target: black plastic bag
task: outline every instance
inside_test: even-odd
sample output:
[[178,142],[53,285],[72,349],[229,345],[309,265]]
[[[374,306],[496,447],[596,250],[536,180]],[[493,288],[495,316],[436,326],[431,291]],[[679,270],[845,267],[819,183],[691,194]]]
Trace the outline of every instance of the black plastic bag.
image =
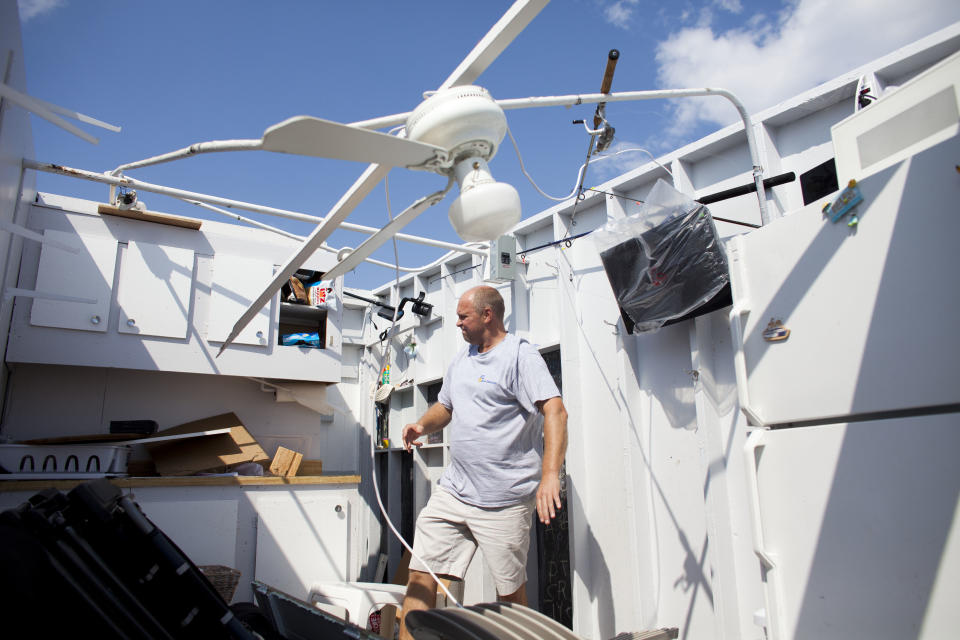
[[609,223],[592,234],[628,332],[636,333],[656,330],[671,320],[685,316],[714,297],[729,281],[727,262],[708,209],[659,180],[638,213]]

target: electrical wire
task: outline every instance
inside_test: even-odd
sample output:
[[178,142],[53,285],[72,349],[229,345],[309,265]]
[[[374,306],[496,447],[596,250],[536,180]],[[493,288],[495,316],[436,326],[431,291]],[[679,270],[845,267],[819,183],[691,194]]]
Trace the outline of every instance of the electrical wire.
[[672,176],[672,171],[658,161],[653,154],[646,149],[641,147],[637,147],[633,148],[624,149],[611,153],[598,156],[595,161],[605,160],[624,153],[635,152],[642,152],[646,154],[651,158],[652,162]]
[[[539,193],[548,199],[555,201],[564,201],[574,197],[578,189],[575,185],[573,190],[567,195],[562,197],[557,197],[549,195],[541,189],[527,171],[523,162],[522,155],[508,125],[507,133],[512,143],[518,158],[519,163],[522,173]],[[586,168],[586,163],[580,169],[576,182],[579,184],[582,178],[582,175]]]
[[[412,547],[403,537],[393,524],[383,504],[380,494],[379,486],[377,481],[375,449],[375,438],[371,438],[371,472],[374,494],[380,510],[388,527],[404,548],[427,569],[427,571],[445,595],[448,601],[453,603],[457,608],[463,608],[462,604],[457,600],[434,572],[414,551]],[[387,334],[388,339],[381,371],[385,365],[389,365],[392,348],[392,344],[397,318],[397,310],[399,305],[395,305],[393,318]],[[396,290],[399,296],[399,255],[397,241],[394,236],[393,243],[397,268],[395,272],[395,284]],[[389,194],[389,184],[387,179],[384,179],[388,218],[393,220]],[[383,383],[381,378],[377,383]]]
[[[548,199],[560,202],[568,200],[576,195],[584,178],[584,174],[589,164],[589,160],[580,166],[577,174],[576,185],[570,193],[565,196],[560,197],[552,196],[541,189],[532,177],[526,170],[520,150],[511,130],[508,125],[507,133],[515,150],[522,173],[528,180],[535,190]],[[658,161],[653,154],[644,148],[637,147],[617,151],[612,153],[596,156],[594,162],[608,159],[624,153],[633,152],[642,152],[647,154],[655,164],[672,176],[672,171]]]

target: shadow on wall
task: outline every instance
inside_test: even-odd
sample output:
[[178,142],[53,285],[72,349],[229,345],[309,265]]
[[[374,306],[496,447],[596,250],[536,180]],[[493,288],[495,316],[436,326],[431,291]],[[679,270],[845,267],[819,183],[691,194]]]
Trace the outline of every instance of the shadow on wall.
[[[824,637],[824,620],[835,621],[836,636],[886,638],[955,635],[958,616],[948,591],[955,593],[958,578],[956,518],[960,493],[960,470],[955,459],[960,447],[960,414],[954,413],[912,418],[895,418],[849,424],[845,429],[830,493],[824,497],[825,510],[796,623],[796,637]],[[953,370],[956,356],[955,317],[956,291],[952,276],[937,273],[936,266],[945,264],[955,252],[955,205],[927,211],[917,203],[931,203],[930,194],[956,193],[955,185],[946,192],[943,180],[954,173],[952,159],[959,145],[955,141],[939,144],[946,154],[932,150],[912,158],[897,220],[894,226],[868,328],[853,405],[865,408],[885,395],[874,373],[888,369],[892,360],[899,361],[903,372],[915,372],[922,377]],[[956,378],[931,380],[925,388],[950,386],[956,398]],[[890,376],[889,384],[903,384],[898,376]],[[940,344],[939,353],[930,352],[932,344]],[[943,336],[934,342],[924,335]],[[879,175],[893,175],[896,167]],[[880,321],[898,317],[901,322]]]
[[[640,388],[646,391],[659,403],[673,428],[695,430],[697,425],[694,385],[691,370],[689,335],[689,321],[665,327],[652,334],[643,334],[636,337],[636,344],[626,344],[624,348],[629,357],[632,371],[637,377]],[[640,352],[646,362],[655,362],[659,365],[655,369],[640,363]],[[626,334],[621,321],[620,326],[622,336]]]
[[[613,637],[616,632],[616,621],[611,576],[602,551],[589,523],[588,518],[582,507],[583,501],[571,476],[567,477],[569,497],[568,506],[570,510],[569,517],[571,523],[587,523],[586,527],[571,526],[577,533],[573,553],[583,553],[587,554],[586,563],[591,575],[578,575],[578,568],[584,566],[584,559],[580,558],[574,564],[574,574],[587,588],[590,598],[591,608],[595,611],[597,628],[601,638]],[[575,603],[575,607],[582,611],[583,607]]]
[[[671,476],[666,476],[668,484],[666,488],[657,472],[657,458],[653,451],[653,423],[634,416],[628,401],[624,399],[629,429],[634,438],[639,458],[648,474],[652,544],[653,578],[657,584],[648,624],[679,626],[685,639],[689,637],[701,593],[706,600],[705,606],[712,610],[715,606],[712,579],[708,565],[709,537],[704,536],[700,550],[695,548],[681,520],[671,503],[671,496],[679,495],[670,483]],[[663,328],[653,336],[628,337],[624,350],[627,355],[629,370],[636,378],[639,392],[649,392],[653,399],[659,401],[673,428],[695,429],[697,425],[693,383],[688,373],[690,348],[687,323]],[[660,606],[664,591],[663,576],[676,576],[669,585],[674,591],[686,594],[679,602],[685,601],[686,612],[682,621],[675,618],[666,621]],[[677,558],[676,550],[681,551],[683,560],[678,574],[675,566],[661,565],[663,558]],[[650,362],[657,363],[656,371],[678,370],[682,375],[659,376],[650,371]],[[670,540],[661,538],[661,530],[676,532],[676,547],[669,548]],[[658,525],[657,512],[661,507],[669,519],[669,527]],[[651,438],[646,446],[642,440],[644,432]],[[646,366],[642,366],[640,359],[641,349]]]

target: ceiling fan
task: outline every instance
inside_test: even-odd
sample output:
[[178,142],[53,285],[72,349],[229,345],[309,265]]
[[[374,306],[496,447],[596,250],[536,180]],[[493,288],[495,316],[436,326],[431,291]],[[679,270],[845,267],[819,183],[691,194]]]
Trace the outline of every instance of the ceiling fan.
[[[352,251],[338,253],[339,262],[323,275],[330,281],[350,271],[426,209],[442,200],[456,181],[461,191],[450,207],[449,220],[464,241],[494,240],[515,225],[520,219],[520,197],[511,185],[494,181],[488,166],[507,130],[504,109],[598,103],[591,140],[598,136],[600,144],[608,144],[613,132],[603,116],[606,102],[715,95],[728,99],[742,118],[753,165],[753,176],[762,221],[767,222],[763,171],[750,117],[744,105],[731,92],[717,88],[656,90],[610,93],[615,51],[611,51],[601,93],[513,99],[495,101],[484,88],[472,85],[479,76],[546,5],[550,0],[517,0],[437,89],[412,111],[348,124],[299,115],[267,128],[262,139],[215,141],[195,144],[181,150],[120,166],[110,174],[117,177],[122,171],[208,152],[260,150],[371,163],[241,315],[217,354],[221,354],[300,266],[321,246],[394,166],[432,172],[448,177],[445,188],[417,200]],[[374,130],[403,124],[402,138]]]
[[[258,148],[269,151],[372,163],[346,192],[325,217],[238,320],[217,354],[221,354],[297,268],[330,236],[358,204],[379,184],[393,166],[438,173],[449,177],[446,187],[415,202],[346,256],[323,276],[327,281],[349,272],[424,210],[443,199],[456,181],[461,193],[450,207],[451,224],[465,241],[493,240],[520,221],[520,197],[511,185],[494,181],[488,166],[507,130],[503,110],[484,88],[471,85],[550,0],[517,0],[442,84],[412,112],[347,125],[307,116],[292,117],[267,129]],[[371,130],[405,123],[405,139]]]

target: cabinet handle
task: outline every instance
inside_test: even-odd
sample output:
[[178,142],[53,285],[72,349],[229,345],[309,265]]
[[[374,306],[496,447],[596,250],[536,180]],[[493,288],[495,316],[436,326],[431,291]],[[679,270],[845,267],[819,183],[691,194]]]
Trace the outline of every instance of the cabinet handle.
[[262,339],[263,337],[263,331],[259,331],[255,334],[258,339]]
[[92,324],[96,325],[100,323],[101,319],[99,315],[93,315],[90,320]]
[[339,513],[343,511],[341,504],[340,506],[339,504],[335,506],[335,512]]
[[136,323],[134,319],[128,319],[127,321],[127,325],[131,327],[135,326]]

